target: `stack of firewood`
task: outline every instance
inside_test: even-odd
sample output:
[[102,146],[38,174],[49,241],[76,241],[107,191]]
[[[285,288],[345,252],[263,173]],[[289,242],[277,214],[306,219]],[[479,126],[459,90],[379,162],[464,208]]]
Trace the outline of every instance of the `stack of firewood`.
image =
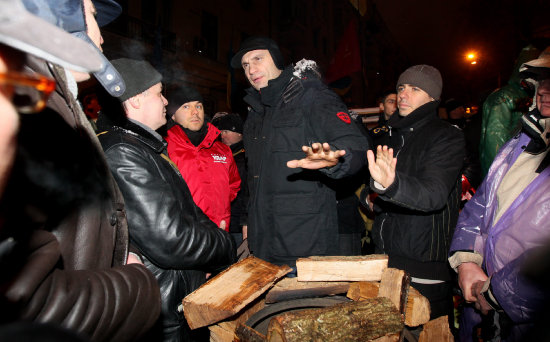
[[[356,341],[398,342],[402,337],[404,326],[411,327],[424,326],[418,342],[437,341],[453,341],[446,317],[429,322],[430,312],[429,301],[410,285],[410,278],[404,271],[387,267],[388,259],[383,255],[348,257],[313,257],[297,260],[298,278],[282,278],[290,271],[290,267],[273,265],[257,258],[250,257],[239,262],[209,281],[183,300],[184,314],[191,329],[209,326],[212,342],[232,341],[253,342]],[[330,296],[344,293],[351,301],[330,306],[285,312],[271,318],[266,335],[244,324],[251,316],[272,303],[302,298]]]

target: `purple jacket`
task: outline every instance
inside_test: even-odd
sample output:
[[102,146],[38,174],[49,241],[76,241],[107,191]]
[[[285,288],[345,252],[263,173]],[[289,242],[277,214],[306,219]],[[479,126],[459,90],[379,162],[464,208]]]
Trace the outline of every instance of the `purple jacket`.
[[[533,320],[544,293],[522,276],[520,272],[529,250],[542,245],[550,235],[550,166],[537,176],[517,198],[494,226],[492,224],[497,208],[496,192],[503,178],[530,140],[528,136],[522,133],[505,144],[495,159],[485,179],[474,196],[466,205],[459,218],[450,249],[451,254],[456,251],[475,251],[483,256],[483,268],[491,280],[491,285],[493,294],[503,309],[515,325],[512,335],[519,336],[525,331]],[[472,327],[480,318],[478,314],[472,311],[465,315],[466,327]]]

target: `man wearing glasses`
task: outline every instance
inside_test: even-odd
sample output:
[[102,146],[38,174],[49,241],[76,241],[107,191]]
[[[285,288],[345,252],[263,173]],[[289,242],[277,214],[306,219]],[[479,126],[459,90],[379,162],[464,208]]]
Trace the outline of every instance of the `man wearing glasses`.
[[[154,277],[146,269],[135,255],[128,253],[128,232],[122,197],[108,169],[97,140],[76,100],[76,81],[88,78],[88,72],[100,70],[112,73],[101,60],[101,54],[90,45],[28,13],[19,0],[2,0],[0,4],[0,117],[2,121],[0,125],[0,184],[4,184],[0,205],[0,261],[2,268],[0,283],[0,323],[22,320],[57,324],[98,341],[119,341],[134,340],[145,333],[155,322],[160,312],[160,293]],[[25,6],[43,18],[56,23],[69,31],[99,33],[91,0],[64,2],[25,0]],[[120,11],[120,6],[109,0],[104,0],[97,9],[98,20],[110,6],[112,20]],[[101,83],[114,93],[123,89],[123,84]],[[18,116],[16,112],[33,113],[42,110],[48,93],[52,93],[46,107],[40,114]],[[31,70],[47,76],[21,74],[21,70]],[[52,13],[65,15],[62,21],[49,17]],[[101,36],[92,34],[92,41],[102,42]],[[73,75],[68,69],[81,73]]]

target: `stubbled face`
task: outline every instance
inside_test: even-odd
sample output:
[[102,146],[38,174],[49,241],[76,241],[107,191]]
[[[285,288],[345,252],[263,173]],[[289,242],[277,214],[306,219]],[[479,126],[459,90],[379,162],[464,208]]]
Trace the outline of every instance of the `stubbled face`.
[[199,131],[203,125],[205,116],[203,104],[198,101],[192,101],[182,104],[184,105],[180,106],[173,116],[173,120],[179,124],[183,127],[192,131]]
[[543,117],[550,117],[550,79],[545,79],[539,83],[539,86],[537,90],[536,99],[537,108]]
[[380,109],[384,114],[386,120],[388,120],[391,115],[396,111],[397,105],[397,95],[395,94],[390,94],[388,95],[387,95],[382,103],[380,103]]
[[[0,84],[0,197],[2,194],[10,172],[14,157],[17,144],[17,140],[16,138],[19,125],[19,118],[15,108],[11,103],[12,93],[13,93],[11,88]],[[5,51],[0,45],[0,72],[4,73],[9,71],[9,52]]]
[[408,115],[421,106],[429,102],[434,101],[434,99],[428,95],[425,91],[415,86],[408,84],[399,85],[397,89],[397,96],[398,102],[399,114],[403,116],[407,116]]
[[222,130],[221,133],[221,139],[223,143],[229,146],[230,146],[241,141],[242,139],[242,134],[228,130]]
[[[92,2],[92,0],[83,0],[84,8],[85,20],[87,28],[87,34],[93,43],[102,51],[103,40],[96,18],[97,13],[95,7]],[[81,82],[90,79],[90,74],[82,72],[71,71],[74,77],[77,82]]]
[[168,103],[168,102],[162,93],[162,83],[157,83],[141,94],[139,94],[142,108],[143,118],[144,122],[143,123],[154,130],[159,128],[166,123],[166,117],[165,115],[166,111],[165,107]]
[[241,62],[243,68],[246,76],[252,87],[258,90],[268,85],[268,81],[277,78],[281,74],[282,70],[278,69],[274,63],[271,55],[268,50],[253,50],[248,52],[242,57]]

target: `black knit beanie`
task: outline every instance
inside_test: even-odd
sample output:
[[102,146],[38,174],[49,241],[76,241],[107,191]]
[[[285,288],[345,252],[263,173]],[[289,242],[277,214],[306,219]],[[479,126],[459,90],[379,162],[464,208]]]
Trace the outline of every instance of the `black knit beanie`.
[[239,51],[235,54],[231,60],[231,67],[236,68],[242,68],[241,62],[242,58],[247,52],[255,50],[268,50],[270,53],[276,67],[280,70],[284,70],[284,59],[280,50],[277,44],[271,39],[266,37],[260,36],[255,36],[249,38],[242,42]]
[[167,96],[168,104],[166,107],[167,114],[170,116],[174,114],[183,104],[190,102],[197,101],[203,103],[203,98],[199,92],[193,88],[184,86],[180,87],[180,88],[170,92]]
[[439,100],[442,90],[442,78],[440,72],[434,67],[427,65],[415,65],[404,71],[400,76],[397,83],[397,88],[402,85],[409,84],[418,87],[424,91],[435,100]]
[[243,132],[243,122],[241,118],[238,114],[231,113],[225,115],[216,117],[212,120],[212,124],[221,131],[222,130],[226,130],[242,134]]
[[162,76],[151,64],[144,60],[137,60],[126,58],[119,58],[121,59],[112,60],[111,62],[121,75],[126,85],[126,89],[122,96],[118,97],[118,101],[122,102],[145,91],[154,85],[162,81]]

